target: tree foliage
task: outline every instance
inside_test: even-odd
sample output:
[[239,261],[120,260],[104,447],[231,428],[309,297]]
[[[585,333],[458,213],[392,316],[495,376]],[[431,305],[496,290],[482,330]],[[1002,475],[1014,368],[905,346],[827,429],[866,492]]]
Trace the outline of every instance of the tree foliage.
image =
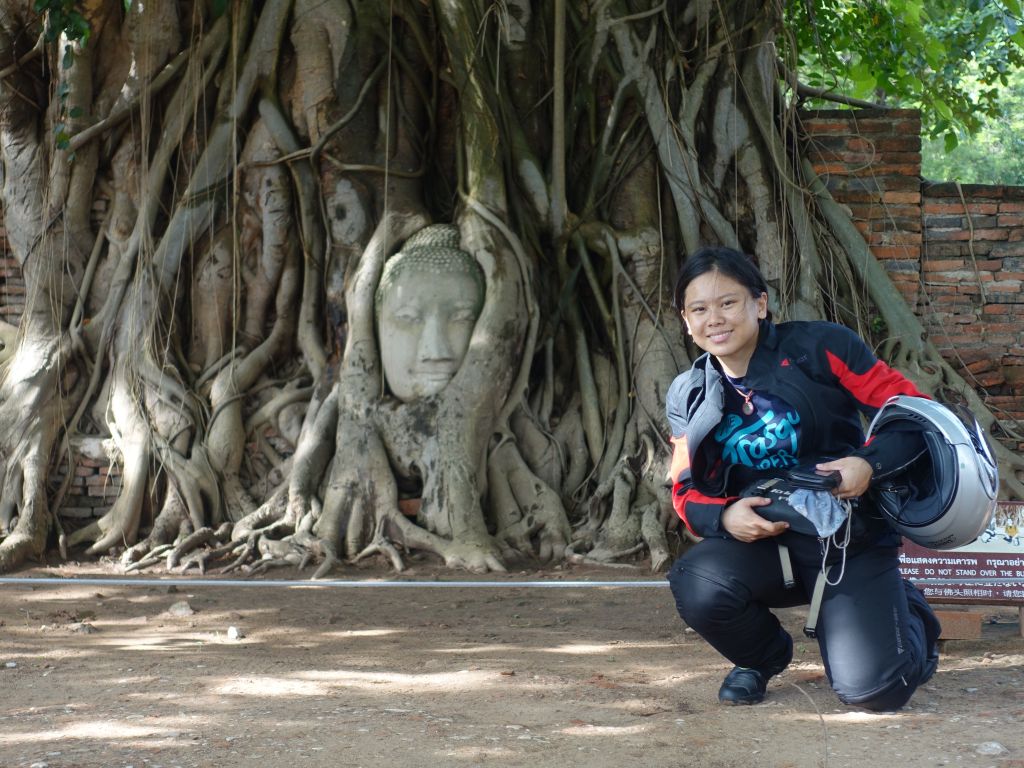
[[787,51],[804,82],[827,91],[896,106],[920,108],[927,136],[942,136],[947,148],[953,149],[962,133],[976,133],[984,123],[1009,113],[1009,106],[1001,97],[1012,73],[1024,63],[1024,32],[1021,28],[1021,6],[1018,0],[802,0],[786,4]]
[[1024,72],[1017,70],[1008,76],[1008,85],[1002,91],[1000,97],[1003,114],[999,119],[986,120],[975,134],[961,138],[956,147],[948,150],[945,139],[941,137],[924,141],[922,145],[922,174],[932,181],[960,181],[964,183],[1024,185]]

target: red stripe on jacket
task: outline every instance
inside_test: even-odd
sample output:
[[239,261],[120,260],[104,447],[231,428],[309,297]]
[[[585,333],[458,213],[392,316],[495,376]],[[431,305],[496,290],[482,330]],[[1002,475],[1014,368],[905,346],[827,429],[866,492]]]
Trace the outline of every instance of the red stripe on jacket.
[[671,438],[674,447],[670,471],[670,478],[673,484],[672,489],[672,501],[674,509],[689,531],[696,536],[700,535],[694,530],[686,511],[688,505],[706,506],[715,508],[711,515],[720,515],[725,506],[731,503],[736,497],[725,498],[708,496],[691,487],[681,493],[684,484],[680,482],[680,477],[684,472],[688,474],[689,465],[688,441],[685,435],[678,438]]
[[865,373],[859,374],[852,371],[846,363],[832,352],[825,350],[831,370],[839,379],[841,384],[861,402],[873,408],[879,408],[891,397],[898,395],[925,397],[912,382],[879,360]]

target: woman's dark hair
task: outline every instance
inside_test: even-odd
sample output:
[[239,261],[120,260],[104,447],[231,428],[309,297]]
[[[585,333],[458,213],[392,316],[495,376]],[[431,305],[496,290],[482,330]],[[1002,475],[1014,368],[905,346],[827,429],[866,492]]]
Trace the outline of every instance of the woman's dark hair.
[[685,259],[678,273],[673,294],[674,305],[677,310],[683,310],[686,289],[691,282],[705,273],[716,271],[734,280],[749,290],[752,297],[757,298],[768,291],[767,283],[752,259],[745,254],[732,248],[721,246],[701,247]]

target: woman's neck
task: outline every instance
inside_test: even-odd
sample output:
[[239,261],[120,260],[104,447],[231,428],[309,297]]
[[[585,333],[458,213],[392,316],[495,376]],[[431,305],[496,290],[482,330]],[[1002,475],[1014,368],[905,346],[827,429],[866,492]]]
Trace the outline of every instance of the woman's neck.
[[743,378],[746,374],[749,367],[750,356],[746,356],[745,359],[738,360],[731,358],[725,359],[718,357],[715,358],[721,370],[729,377],[735,379]]

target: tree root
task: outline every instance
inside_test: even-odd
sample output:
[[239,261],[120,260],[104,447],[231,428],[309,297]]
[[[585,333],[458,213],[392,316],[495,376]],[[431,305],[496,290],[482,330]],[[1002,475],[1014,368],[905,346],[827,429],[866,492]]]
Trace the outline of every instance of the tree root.
[[383,518],[381,523],[377,525],[373,541],[351,560],[355,563],[376,554],[384,555],[391,563],[393,569],[397,572],[402,572],[405,568],[402,558],[396,547],[389,541],[384,532],[385,527]]
[[598,565],[606,567],[625,569],[636,569],[640,567],[630,563],[616,562],[619,560],[636,555],[643,550],[645,544],[639,544],[634,547],[616,552],[610,552],[598,556],[580,554],[570,548],[566,553],[566,561],[572,564]]
[[[532,472],[509,436],[491,452],[488,464],[489,481],[492,498],[492,505],[499,522],[497,537],[506,542],[521,555],[532,555],[544,563],[559,562],[572,537],[571,526],[558,495]],[[531,543],[531,539],[536,539],[536,547]]]
[[203,546],[214,544],[223,545],[229,538],[232,527],[230,523],[223,523],[216,530],[206,527],[195,531],[175,546],[167,555],[167,570],[173,570],[179,563],[183,556]]

